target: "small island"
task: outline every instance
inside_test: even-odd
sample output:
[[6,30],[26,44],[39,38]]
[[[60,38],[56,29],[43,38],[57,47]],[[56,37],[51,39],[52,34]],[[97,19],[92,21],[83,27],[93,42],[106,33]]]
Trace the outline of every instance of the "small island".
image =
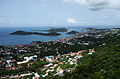
[[67,29],[65,28],[51,28],[47,30],[31,30],[34,31],[40,31],[53,32],[67,32]]
[[21,30],[8,34],[11,35],[38,35],[51,36],[57,36],[61,35],[61,34],[54,32],[44,33],[32,32],[27,32]]
[[78,32],[73,30],[67,33],[65,34],[75,34],[80,32]]

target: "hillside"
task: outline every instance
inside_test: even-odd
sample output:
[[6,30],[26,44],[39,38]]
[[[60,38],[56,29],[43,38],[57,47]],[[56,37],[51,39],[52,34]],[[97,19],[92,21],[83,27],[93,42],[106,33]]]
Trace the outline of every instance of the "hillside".
[[[73,78],[78,79],[119,79],[120,77],[120,51],[120,36],[117,36],[119,37],[115,37],[108,40],[109,44],[104,46],[95,47],[95,52],[94,54],[90,56],[86,53],[86,55],[84,52],[83,57],[84,58],[82,58],[78,61],[78,65],[75,70],[69,73],[66,73],[65,76],[61,77],[53,77],[53,79],[75,79]],[[49,77],[48,79],[50,79]]]
[[[0,74],[1,78],[12,78],[14,77],[27,79],[26,78],[32,79],[31,78],[37,77],[41,79],[88,79],[118,79],[120,78],[119,73],[120,75],[120,38],[119,29],[116,29],[116,31],[111,30],[106,32],[100,32],[98,29],[96,34],[96,32],[97,31],[91,30],[95,32],[94,34],[92,33],[84,34],[77,38],[69,39],[71,38],[61,39],[60,41],[42,42],[32,42],[31,44],[27,45],[20,45],[5,47],[4,46],[0,48],[3,53],[2,55],[0,56],[5,58],[4,53],[3,51],[7,49],[12,49],[11,51],[15,53],[20,53],[18,54],[10,54],[14,57],[11,59],[11,63],[15,63],[11,65],[13,67],[8,68],[8,66],[7,62],[10,61],[8,58],[5,60],[1,60],[1,70]],[[66,40],[62,42],[61,40]],[[18,50],[15,49],[17,48]],[[22,51],[21,49],[22,47]],[[27,51],[26,49],[27,47]]]

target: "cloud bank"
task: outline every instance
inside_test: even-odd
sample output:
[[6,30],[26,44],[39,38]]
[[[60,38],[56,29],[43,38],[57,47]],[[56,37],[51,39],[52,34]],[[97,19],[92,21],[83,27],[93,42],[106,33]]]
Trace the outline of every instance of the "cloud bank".
[[77,3],[86,7],[91,10],[95,10],[106,9],[120,9],[120,0],[62,0],[65,2],[70,2]]

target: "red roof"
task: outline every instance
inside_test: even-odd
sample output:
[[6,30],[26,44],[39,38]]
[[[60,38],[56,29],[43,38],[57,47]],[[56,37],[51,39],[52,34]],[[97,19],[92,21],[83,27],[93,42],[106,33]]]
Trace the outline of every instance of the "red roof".
[[46,65],[42,66],[45,67],[46,67]]
[[89,49],[89,52],[93,52],[93,50],[91,49]]
[[16,67],[12,67],[12,70],[16,69],[14,68]]
[[12,62],[17,61],[15,59],[11,59]]
[[77,53],[81,53],[87,50],[80,50],[82,51],[78,51]]
[[4,65],[6,63],[4,62],[1,64]]
[[59,64],[64,64],[61,62],[59,62]]
[[24,45],[15,45],[18,47],[24,47]]
[[34,77],[34,79],[39,79],[36,77]]

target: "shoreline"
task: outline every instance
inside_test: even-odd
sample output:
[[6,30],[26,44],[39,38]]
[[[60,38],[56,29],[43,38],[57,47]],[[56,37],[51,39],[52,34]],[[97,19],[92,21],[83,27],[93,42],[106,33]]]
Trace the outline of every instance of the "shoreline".
[[[62,42],[62,40],[65,40],[70,38],[71,39],[76,37],[80,35],[72,35],[68,36],[70,35],[67,36],[62,38],[62,37],[54,40],[46,41],[36,40],[38,41],[32,41],[28,43],[24,44],[12,44],[8,45],[10,44],[4,45],[0,45],[1,46],[6,46],[4,47],[10,46],[23,45],[29,45],[33,42],[41,41],[42,42],[54,42],[59,41],[57,42]],[[82,32],[81,31],[81,35],[84,35],[86,33],[86,34],[90,32]],[[89,29],[90,28],[83,28],[79,30],[85,30],[85,31]],[[108,29],[115,29],[113,28],[105,28]],[[97,28],[99,30],[101,28]],[[96,29],[96,28],[92,28],[95,29]],[[115,28],[118,29],[120,28]],[[91,32],[92,32],[92,31],[91,30]],[[11,41],[10,40],[10,42],[11,42]]]

